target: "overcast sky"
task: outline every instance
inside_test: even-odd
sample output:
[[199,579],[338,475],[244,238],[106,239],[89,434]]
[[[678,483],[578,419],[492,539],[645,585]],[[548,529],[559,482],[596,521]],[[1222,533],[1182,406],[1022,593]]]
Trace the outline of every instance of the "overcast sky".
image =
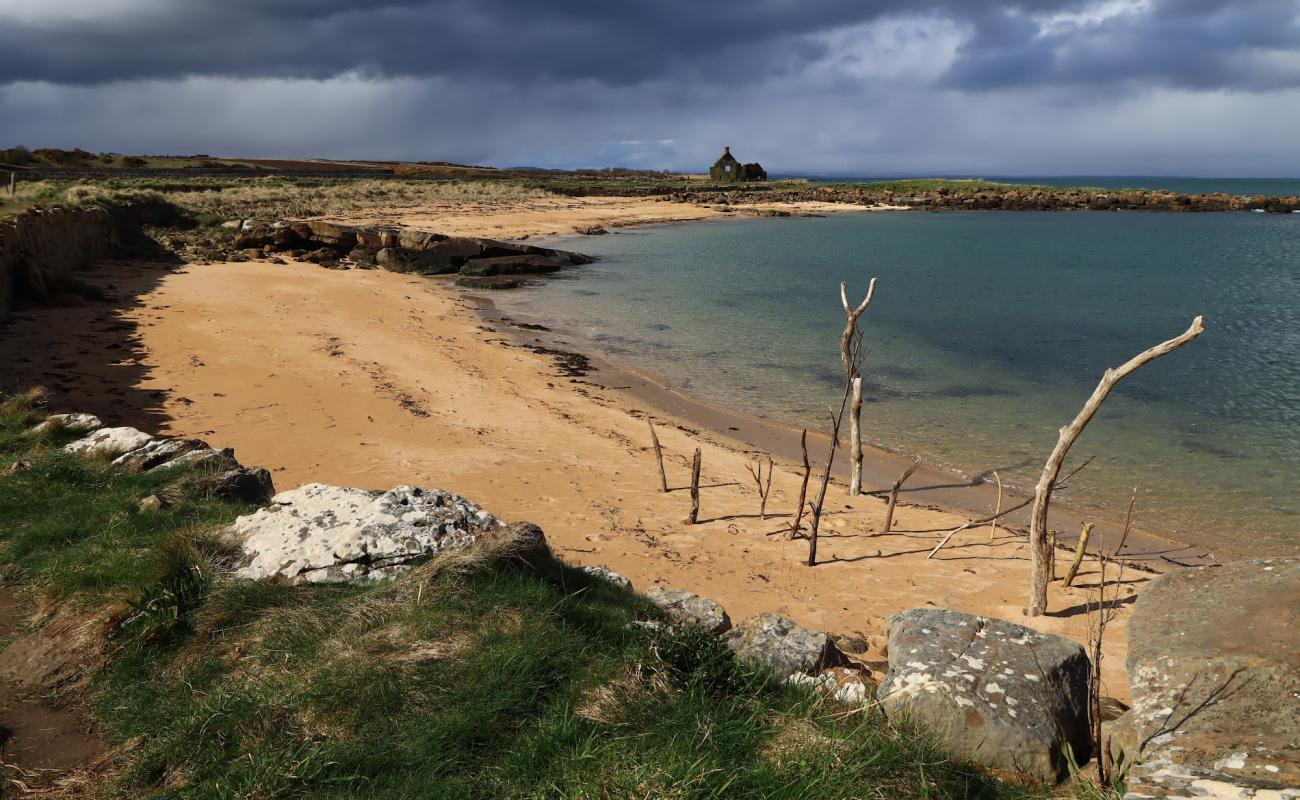
[[55,146],[124,152],[442,160],[500,165],[595,166],[702,169],[726,146],[775,173],[1160,174],[1300,177],[1300,0],[379,0],[370,4],[343,0],[0,0],[0,145]]

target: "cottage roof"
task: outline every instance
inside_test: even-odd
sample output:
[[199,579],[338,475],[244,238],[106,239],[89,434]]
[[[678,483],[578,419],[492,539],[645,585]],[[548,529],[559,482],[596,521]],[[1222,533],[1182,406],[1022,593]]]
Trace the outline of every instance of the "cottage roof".
[[726,164],[739,164],[738,160],[730,153],[729,147],[724,147],[724,152],[720,158],[715,162],[715,166]]

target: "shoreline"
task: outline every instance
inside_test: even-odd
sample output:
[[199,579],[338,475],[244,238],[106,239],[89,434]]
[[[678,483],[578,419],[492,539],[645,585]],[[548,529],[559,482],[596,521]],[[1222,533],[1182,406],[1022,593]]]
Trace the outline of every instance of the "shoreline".
[[[591,365],[590,378],[603,388],[625,394],[631,401],[645,403],[667,417],[695,426],[745,452],[770,456],[790,469],[801,464],[800,427],[712,403],[672,386],[665,378],[599,352],[591,342],[573,343],[582,336],[559,327],[551,319],[505,311],[490,298],[471,290],[462,291],[477,304],[476,311],[485,322],[503,326],[499,331],[525,347],[541,347],[556,353],[574,352]],[[899,492],[898,505],[944,510],[978,520],[996,513],[996,486],[983,476],[970,477],[925,461]],[[1109,546],[1100,552],[1146,569],[1204,566],[1222,563],[1217,557],[1160,532],[1133,525],[1121,554]],[[1098,553],[1096,543],[1119,542],[1123,523],[1055,497],[1050,510],[1049,523],[1059,531],[1058,550],[1073,552],[1083,522],[1095,523],[1088,553]],[[885,501],[895,479],[917,458],[863,441],[863,496]],[[815,478],[830,439],[822,430],[808,428],[809,452]],[[998,528],[1011,528],[1026,536],[1030,509],[1026,507],[1000,518]],[[832,482],[846,483],[850,473],[846,450],[841,447],[836,456]],[[1009,487],[1003,494],[1003,507],[1009,508],[1033,496]],[[1245,554],[1223,551],[1227,561],[1250,557]]]

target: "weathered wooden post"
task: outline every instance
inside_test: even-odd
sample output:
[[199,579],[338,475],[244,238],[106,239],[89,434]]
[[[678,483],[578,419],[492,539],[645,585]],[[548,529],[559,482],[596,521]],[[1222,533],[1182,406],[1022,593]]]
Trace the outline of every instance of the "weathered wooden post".
[[874,276],[870,281],[867,293],[863,301],[856,307],[851,307],[847,297],[847,284],[841,281],[840,292],[842,304],[846,317],[846,325],[841,337],[841,356],[846,380],[849,385],[852,397],[850,408],[850,448],[851,470],[849,493],[853,496],[861,495],[862,448],[860,424],[862,397],[860,367],[854,342],[858,335],[857,327],[860,318],[872,301],[877,280]]
[[688,522],[693,525],[697,523],[698,519],[700,504],[700,496],[699,489],[702,461],[702,454],[700,448],[695,448],[693,456],[692,473],[690,492],[692,506]]
[[1076,551],[1071,564],[1063,580],[1063,586],[1068,587],[1072,586],[1074,580],[1081,565],[1094,523],[1086,523],[1081,532],[1077,545]]
[[669,491],[666,477],[661,444],[651,420],[647,417],[647,421],[654,450],[658,465],[661,491],[665,493]]

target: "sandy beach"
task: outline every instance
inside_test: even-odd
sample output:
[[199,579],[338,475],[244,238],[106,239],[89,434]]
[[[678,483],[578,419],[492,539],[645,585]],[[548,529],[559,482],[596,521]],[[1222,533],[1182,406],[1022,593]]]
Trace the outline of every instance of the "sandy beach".
[[[1085,642],[1089,591],[1096,588],[1096,568],[1086,563],[1072,590],[1054,583],[1050,617],[1023,617],[1029,572],[1028,550],[1020,535],[980,525],[958,533],[933,559],[926,556],[943,535],[972,516],[912,497],[899,506],[893,532],[881,534],[886,504],[882,496],[849,497],[842,484],[830,487],[817,567],[805,567],[808,543],[785,536],[801,472],[780,450],[766,520],[758,516],[758,497],[746,466],[759,455],[742,423],[703,427],[686,408],[634,389],[616,369],[573,375],[572,362],[531,340],[534,332],[483,313],[479,301],[445,281],[373,270],[326,270],[312,264],[252,262],[207,265],[109,264],[85,275],[118,302],[23,312],[0,343],[0,361],[16,365],[7,388],[40,384],[50,387],[53,407],[97,412],[109,420],[171,435],[195,436],[236,450],[241,461],[269,468],[280,491],[315,481],[377,489],[406,483],[448,489],[467,495],[506,519],[539,523],[558,554],[576,565],[604,564],[629,577],[641,591],[655,585],[684,587],[719,600],[735,620],[772,610],[828,632],[878,637],[893,612],[929,605],[1006,618]],[[1124,611],[1110,630],[1103,669],[1106,694],[1126,698]],[[696,446],[704,453],[701,523],[687,525],[689,457]],[[670,493],[661,492],[645,419],[653,419],[666,452]],[[1152,573],[1129,570],[1120,593],[1124,609]],[[466,227],[461,233],[496,234],[500,218],[485,223],[491,230]],[[515,224],[533,229],[559,224],[544,217]],[[884,666],[878,638],[865,660]]]

